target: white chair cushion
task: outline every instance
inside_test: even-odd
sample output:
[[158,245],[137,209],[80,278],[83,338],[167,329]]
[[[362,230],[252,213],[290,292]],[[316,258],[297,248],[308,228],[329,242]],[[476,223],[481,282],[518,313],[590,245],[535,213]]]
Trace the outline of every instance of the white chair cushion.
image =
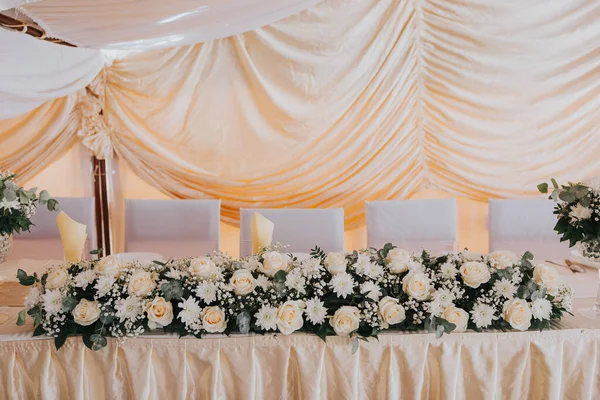
[[285,251],[289,253],[309,253],[316,245],[326,252],[344,250],[344,214],[343,209],[240,209],[240,253],[242,257],[252,255],[251,222],[254,212],[258,212],[274,223],[273,243],[281,243],[289,246]]
[[184,257],[205,255],[219,249],[220,219],[220,200],[150,200],[126,199],[125,232],[125,252],[148,252],[159,253],[166,257]]
[[407,200],[369,201],[365,203],[367,226],[367,236],[368,246],[379,248],[387,243],[391,243],[406,250],[418,252],[426,249],[436,253],[456,250],[456,203],[454,199],[427,199],[425,200]]

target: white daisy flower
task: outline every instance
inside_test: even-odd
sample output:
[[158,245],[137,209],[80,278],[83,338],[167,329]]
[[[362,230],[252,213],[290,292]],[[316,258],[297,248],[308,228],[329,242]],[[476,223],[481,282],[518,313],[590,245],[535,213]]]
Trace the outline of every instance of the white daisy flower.
[[259,274],[258,278],[256,279],[257,283],[257,285],[263,289],[263,290],[267,290],[271,285],[272,284],[268,277],[262,274]]
[[141,302],[139,298],[135,296],[130,296],[124,299],[120,299],[115,302],[115,306],[116,316],[122,322],[126,320],[134,320],[143,313],[143,307]]
[[271,330],[277,330],[277,308],[268,306],[264,304],[255,315],[256,321],[256,325],[266,331]]
[[571,223],[574,223],[582,220],[589,219],[592,215],[592,209],[588,207],[585,207],[578,203],[576,206],[572,206],[569,215],[571,218]]
[[531,305],[531,309],[533,317],[539,320],[546,320],[550,318],[552,311],[552,305],[550,301],[541,297],[540,299],[534,300]]
[[207,305],[209,305],[216,300],[217,287],[215,283],[211,281],[203,281],[198,284],[196,291],[196,295],[202,299]]
[[322,270],[322,267],[319,259],[312,258],[308,258],[308,259],[302,261],[300,267],[303,275],[305,276],[309,276],[314,275],[318,273]]
[[362,295],[363,293],[366,297],[371,299],[375,301],[378,301],[382,295],[380,288],[378,285],[371,281],[365,281],[360,287],[360,291]]
[[25,299],[24,304],[26,310],[30,310],[36,306],[40,303],[42,299],[41,297],[39,288],[36,286],[32,287],[31,287]]
[[89,269],[80,273],[74,277],[74,282],[76,287],[79,287],[85,290],[96,278],[96,274],[94,270],[90,269]]
[[182,278],[184,274],[179,270],[172,267],[165,273],[166,278],[167,277],[176,280],[178,280]]
[[43,309],[50,315],[54,315],[60,313],[62,310],[62,301],[63,295],[60,289],[54,289],[48,290],[41,296],[43,303]]
[[473,321],[478,328],[484,328],[490,326],[495,319],[496,321],[499,317],[495,315],[496,309],[488,304],[477,303],[473,308],[471,312]]
[[424,271],[424,267],[421,261],[410,260],[407,264],[409,272],[422,272]]
[[440,306],[444,309],[452,305],[454,300],[455,300],[455,296],[450,290],[446,289],[439,289],[433,293],[432,298],[433,301],[439,303]]
[[116,281],[114,277],[105,275],[99,276],[94,288],[97,292],[96,297],[102,297],[109,293],[115,284]]
[[324,323],[327,316],[327,309],[324,307],[324,303],[316,297],[306,301],[306,306],[305,313],[307,317],[307,320],[311,322],[316,325]]
[[286,276],[285,286],[290,289],[295,289],[298,293],[303,294],[306,292],[306,280],[301,274],[300,270],[294,270]]
[[355,283],[351,275],[346,272],[341,272],[334,275],[331,280],[329,284],[335,294],[339,297],[345,298],[349,295],[353,293]]
[[202,309],[199,305],[197,300],[190,296],[190,297],[182,302],[178,303],[178,305],[181,309],[177,317],[185,324],[193,325],[198,323]]
[[442,277],[449,279],[454,277],[457,275],[458,271],[455,264],[450,262],[445,262],[447,263],[442,264],[440,270]]
[[247,270],[254,271],[263,265],[255,258],[250,258],[245,260],[242,263],[242,267]]
[[493,287],[494,291],[500,296],[502,296],[507,299],[512,299],[516,293],[518,288],[509,280],[505,278],[496,281]]

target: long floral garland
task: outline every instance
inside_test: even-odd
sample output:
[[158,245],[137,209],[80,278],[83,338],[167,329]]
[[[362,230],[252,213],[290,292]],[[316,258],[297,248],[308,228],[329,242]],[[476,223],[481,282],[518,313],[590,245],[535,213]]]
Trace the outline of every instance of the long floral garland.
[[262,249],[257,255],[235,260],[220,251],[205,257],[170,260],[166,262],[121,262],[116,255],[65,266],[53,267],[40,277],[19,270],[18,277],[22,284],[32,286],[16,324],[23,325],[27,314],[34,320],[35,334],[53,336],[58,350],[69,335],[81,335],[86,346],[96,351],[107,345],[106,337],[132,337],[154,329],[199,337],[207,333],[254,332],[258,333],[279,332],[285,335],[298,331],[312,332],[324,340],[331,335],[355,337],[355,341],[377,336],[382,330],[428,330],[440,336],[445,333],[492,328],[526,330],[531,328],[542,329],[571,309],[572,290],[560,281],[558,272],[549,265],[533,265],[531,252],[519,259],[511,252],[495,252],[488,255],[455,254],[447,253],[435,258],[426,252],[414,254],[387,244],[381,249],[368,249],[346,253],[324,253],[316,247],[308,258],[301,260],[282,251],[284,247],[278,245]]

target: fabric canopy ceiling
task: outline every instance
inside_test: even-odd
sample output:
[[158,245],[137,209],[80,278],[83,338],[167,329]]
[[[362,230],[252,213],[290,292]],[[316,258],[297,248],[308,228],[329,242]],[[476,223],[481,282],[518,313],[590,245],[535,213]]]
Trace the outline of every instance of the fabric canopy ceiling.
[[179,0],[175,1],[155,0],[41,0],[23,6],[20,10],[41,26],[50,37],[61,39],[81,47],[138,50],[170,46],[177,46],[227,37],[255,29],[296,13],[317,4],[320,0]]
[[[311,8],[245,34],[199,44],[134,53],[104,68],[83,100],[55,103],[52,109],[60,119],[70,107],[82,115],[78,136],[99,155],[115,151],[137,175],[173,198],[221,197],[224,221],[237,223],[239,207],[345,207],[348,228],[362,223],[364,200],[408,197],[425,185],[477,199],[534,194],[536,184],[553,176],[560,180],[580,179],[600,174],[600,51],[600,2],[593,0],[527,0],[523,1],[465,0],[456,3],[445,0],[327,0]],[[38,121],[40,109],[0,125],[0,141],[22,135],[22,121]],[[69,129],[62,131],[53,125],[55,155],[71,141],[76,121],[69,120]],[[4,166],[19,155],[0,156]],[[30,134],[29,151],[41,139]],[[35,165],[42,169],[45,159]]]

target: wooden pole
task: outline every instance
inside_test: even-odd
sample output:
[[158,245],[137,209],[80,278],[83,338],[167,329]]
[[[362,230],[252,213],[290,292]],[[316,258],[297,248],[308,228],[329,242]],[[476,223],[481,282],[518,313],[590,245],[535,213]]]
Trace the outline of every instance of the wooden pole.
[[94,181],[95,213],[96,231],[98,247],[103,249],[103,255],[110,255],[112,251],[110,230],[110,226],[108,193],[108,189],[106,173],[106,164],[105,160],[101,160],[93,156],[92,159],[94,175],[93,177]]

